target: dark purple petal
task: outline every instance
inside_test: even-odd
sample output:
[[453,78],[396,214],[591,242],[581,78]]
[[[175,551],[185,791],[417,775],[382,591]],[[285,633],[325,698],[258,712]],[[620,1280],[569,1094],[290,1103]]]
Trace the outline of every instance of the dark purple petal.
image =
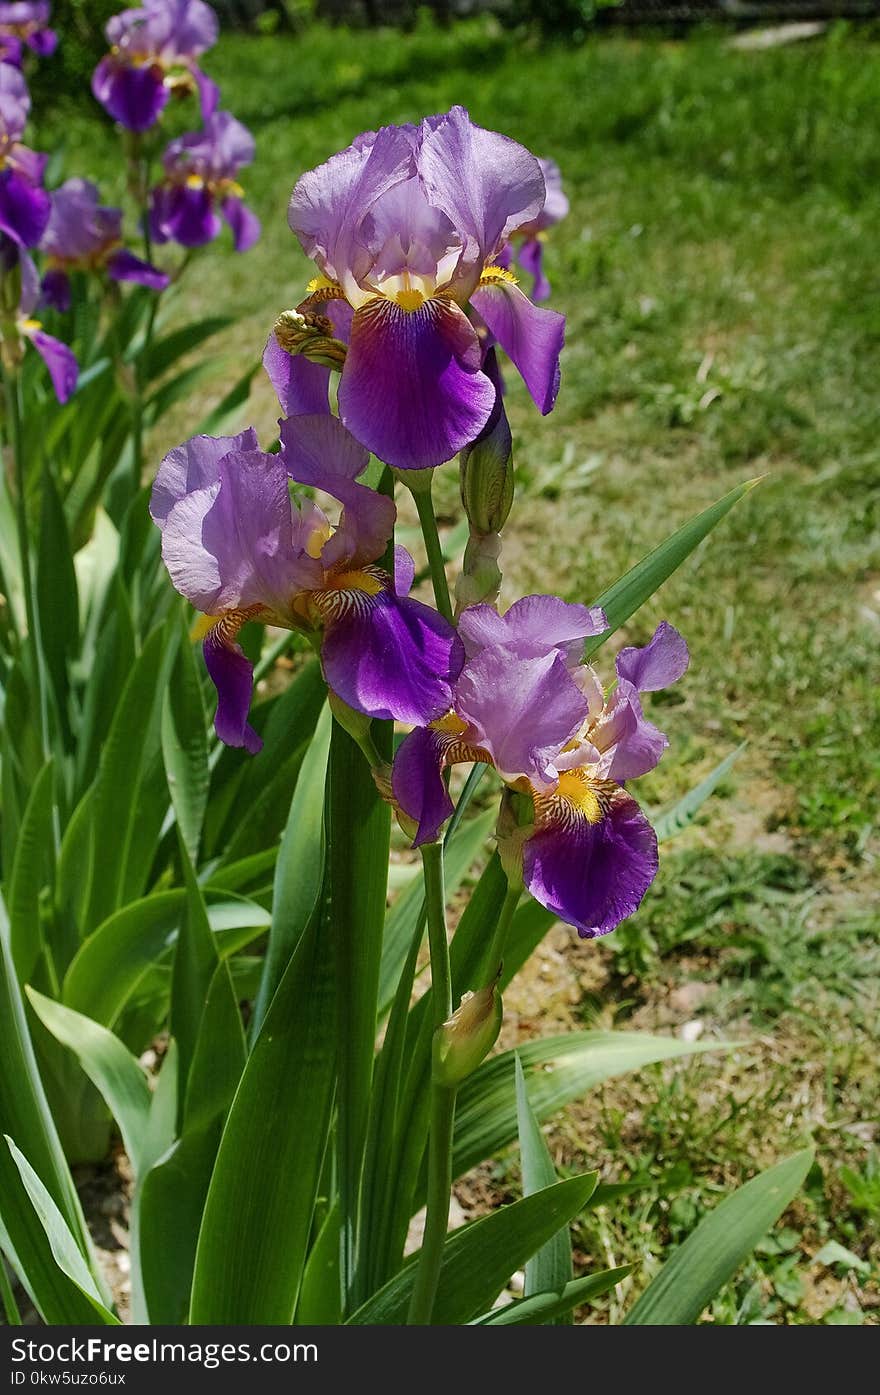
[[92,91],[94,96],[114,119],[129,130],[141,133],[153,126],[169,100],[169,92],[165,86],[161,69],[156,66],[131,66],[108,55],[98,63],[92,78]]
[[71,300],[71,289],[68,274],[62,269],[57,268],[47,270],[43,276],[41,284],[41,298],[43,302],[63,314],[70,308]]
[[655,691],[666,688],[680,679],[687,669],[689,662],[688,647],[682,635],[666,621],[661,621],[647,646],[641,647],[629,647],[622,649],[618,655],[616,665],[618,678],[629,681],[638,692]]
[[18,69],[22,67],[23,47],[21,40],[16,36],[11,34],[2,34],[0,38],[0,63]]
[[452,704],[452,686],[463,662],[463,649],[455,631],[435,610],[410,599],[402,599],[386,590],[375,596],[364,596],[362,604],[352,605],[344,616],[329,623],[322,647],[322,661],[328,685],[351,707],[372,717],[422,725],[446,713]]
[[505,646],[519,658],[540,657],[558,648],[570,663],[577,664],[582,660],[584,639],[604,632],[607,627],[607,620],[601,608],[567,603],[552,595],[531,595],[520,599],[501,616],[490,605],[477,605],[463,610],[459,623],[459,631],[469,659],[485,648],[495,646]]
[[376,299],[356,312],[352,322],[351,341],[338,392],[340,416],[355,436],[387,464],[403,469],[429,468],[449,459],[479,434],[494,406],[495,390],[489,378],[480,371],[481,351],[476,333],[456,304],[434,298],[411,312],[386,299]]
[[51,209],[50,195],[43,189],[35,186],[12,170],[8,168],[0,171],[0,233],[5,233],[21,247],[35,247],[39,242],[48,223]]
[[338,527],[321,552],[322,564],[328,568],[345,564],[361,565],[373,562],[382,556],[394,528],[396,510],[393,499],[357,482],[357,478],[369,464],[369,453],[336,418],[328,414],[289,416],[280,426],[282,450],[280,457],[292,479],[298,483],[326,491],[343,505]]
[[53,54],[57,46],[57,35],[53,30],[43,29],[31,33],[26,41],[29,48],[39,57],[47,57]]
[[260,237],[261,227],[259,219],[240,198],[228,197],[221,204],[222,212],[233,234],[235,252],[241,253],[250,249]]
[[247,720],[253,692],[253,667],[235,640],[223,640],[222,620],[205,638],[203,649],[207,669],[217,691],[218,703],[214,724],[217,736],[224,744],[234,747],[243,747],[254,755],[263,745],[263,741]]
[[416,727],[402,742],[395,755],[392,773],[392,791],[395,802],[404,814],[418,825],[414,846],[436,840],[442,826],[454,811],[454,806],[442,777],[444,748],[448,745],[448,738],[427,727]]
[[543,242],[536,236],[523,242],[518,249],[517,258],[519,265],[526,274],[533,276],[533,283],[531,293],[531,299],[534,304],[550,299],[551,287],[543,269]]
[[594,824],[579,814],[540,828],[523,844],[524,883],[533,897],[562,920],[575,926],[582,937],[591,938],[608,933],[637,909],[656,874],[658,863],[656,835],[635,800],[621,790],[613,794],[609,810]]
[[0,65],[0,130],[6,137],[8,142],[14,142],[20,138],[26,125],[31,103],[27,84],[17,64],[10,62],[7,57]]
[[572,678],[562,655],[556,649],[540,657],[520,659],[502,648],[485,650],[466,664],[455,687],[454,710],[473,728],[467,739],[487,748],[503,778],[513,781],[523,775],[542,787],[555,781],[555,757],[580,728],[588,713],[588,703]]
[[48,369],[56,396],[60,403],[65,403],[75,391],[78,377],[78,365],[72,350],[65,344],[40,329],[28,331],[28,336],[43,359]]
[[166,289],[170,281],[169,276],[153,265],[139,258],[127,249],[121,248],[111,254],[106,263],[108,273],[111,278],[120,282],[133,282],[157,291]]
[[248,428],[237,435],[216,438],[204,435],[194,437],[169,452],[162,461],[152,488],[150,511],[152,518],[161,528],[174,504],[187,495],[219,482],[220,463],[230,452],[253,451],[258,450],[258,440],[254,428]]
[[223,225],[215,210],[213,195],[207,187],[190,187],[186,185],[164,185],[154,191],[151,207],[151,227],[160,241],[174,240],[186,247],[195,247],[204,245],[218,236]]
[[280,348],[273,331],[269,336],[263,353],[262,364],[277,395],[282,412],[287,416],[305,414],[330,413],[329,396],[330,368],[310,361],[301,355],[292,355]]
[[559,358],[564,342],[565,318],[558,312],[534,306],[517,286],[510,282],[481,286],[470,299],[492,334],[517,367],[537,407],[545,415],[552,409],[558,392],[560,379]]
[[443,212],[467,243],[450,293],[465,300],[474,287],[485,264],[490,261],[510,233],[537,216],[545,201],[545,184],[538,160],[513,139],[472,124],[465,109],[456,105],[430,129],[423,124],[423,137],[418,155],[418,169],[429,203]]

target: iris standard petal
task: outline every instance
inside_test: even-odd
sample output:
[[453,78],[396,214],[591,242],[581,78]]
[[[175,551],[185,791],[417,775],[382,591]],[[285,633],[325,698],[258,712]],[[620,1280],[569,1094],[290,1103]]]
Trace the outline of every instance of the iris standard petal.
[[531,293],[531,299],[533,303],[538,303],[549,299],[551,292],[551,285],[544,272],[543,265],[543,242],[536,237],[527,240],[522,243],[517,252],[517,261],[522,270],[533,278]]
[[228,197],[222,201],[221,210],[232,232],[235,251],[241,253],[247,251],[258,241],[261,231],[261,224],[259,219],[240,198]]
[[224,744],[235,747],[243,747],[254,755],[264,745],[261,738],[247,720],[253,692],[253,666],[233,638],[224,638],[224,621],[222,620],[209,633],[204,641],[203,650],[207,669],[217,691],[218,703],[214,721],[216,734]]
[[512,281],[500,280],[492,284],[481,285],[471,296],[471,302],[486,324],[489,330],[517,367],[536,406],[545,415],[553,409],[560,383],[559,357],[564,343],[565,319],[559,312],[535,306]]
[[638,692],[655,691],[668,687],[682,677],[689,665],[689,652],[684,636],[666,621],[661,621],[647,646],[640,647],[626,647],[619,652],[616,665],[618,677],[631,683]]
[[545,184],[538,160],[514,140],[473,124],[464,108],[456,105],[444,116],[422,125],[422,139],[417,158],[419,175],[429,203],[443,212],[466,243],[455,278],[449,288],[456,299],[465,299],[476,284],[479,274],[511,231],[537,217],[545,201]]
[[361,595],[339,618],[328,620],[322,650],[322,662],[327,683],[348,705],[370,716],[424,725],[446,713],[452,704],[452,686],[461,668],[464,654],[456,632],[436,611],[412,599],[401,599],[387,589],[374,596]]
[[355,313],[352,323],[351,340],[338,391],[340,416],[352,433],[387,464],[403,469],[429,468],[449,459],[478,435],[494,407],[495,387],[480,369],[481,353],[478,337],[457,304],[433,298],[411,312],[387,299],[375,299]]
[[504,645],[519,658],[538,657],[556,649],[560,650],[571,664],[580,664],[585,639],[603,632],[607,627],[607,621],[602,608],[564,602],[556,596],[539,594],[524,597],[517,601],[501,616],[490,605],[478,605],[464,609],[459,621],[459,630],[468,658],[473,657],[486,647]]
[[638,778],[655,768],[669,743],[667,736],[644,716],[638,692],[627,680],[621,679],[599,720],[590,731],[590,741],[600,753],[599,769],[603,777],[621,782]]
[[392,793],[395,802],[403,813],[418,826],[413,846],[436,840],[442,826],[455,810],[442,776],[445,749],[449,739],[429,727],[416,727],[402,742],[395,755],[392,771]]
[[153,519],[161,527],[174,504],[186,495],[209,486],[219,481],[219,469],[221,460],[232,451],[254,451],[258,449],[258,439],[254,428],[250,427],[235,436],[212,437],[205,435],[196,436],[169,451],[160,465],[151,493],[150,512]]
[[76,389],[78,377],[78,365],[73,351],[64,343],[40,329],[29,331],[28,336],[45,363],[50,375],[56,397],[61,404],[67,402]]
[[325,491],[343,505],[338,527],[322,549],[321,560],[325,567],[370,563],[381,557],[393,530],[396,514],[393,499],[357,482],[357,477],[368,467],[369,453],[335,417],[326,414],[288,417],[280,426],[282,448],[281,457],[292,479],[298,483]]
[[523,775],[540,788],[547,788],[555,782],[554,757],[578,731],[586,717],[589,705],[573,680],[562,655],[554,649],[540,657],[517,659],[503,648],[488,649],[467,662],[455,687],[455,712],[472,727],[480,744],[487,749],[502,777],[512,782]]
[[166,290],[170,280],[169,276],[158,268],[136,256],[127,249],[121,248],[111,253],[106,263],[107,271],[111,279],[121,282],[133,282],[157,291]]
[[589,938],[607,934],[637,909],[655,876],[658,864],[656,835],[635,800],[621,789],[610,795],[610,803],[597,822],[578,815],[540,827],[526,840],[523,850],[524,883],[532,896],[560,919],[575,926],[582,937]]
[[131,66],[108,55],[99,62],[93,74],[91,84],[93,95],[114,119],[129,130],[141,133],[154,125],[169,100],[169,93],[164,84],[161,69],[156,66]]
[[24,247],[34,247],[40,242],[49,220],[51,209],[50,194],[8,167],[0,171],[0,233],[5,233],[18,245]]

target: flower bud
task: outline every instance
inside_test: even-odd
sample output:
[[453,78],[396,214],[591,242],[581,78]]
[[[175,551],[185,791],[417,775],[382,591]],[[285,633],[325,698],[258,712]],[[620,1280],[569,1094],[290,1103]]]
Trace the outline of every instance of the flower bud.
[[460,1006],[449,1019],[435,1030],[432,1045],[432,1077],[435,1084],[447,1087],[455,1087],[476,1069],[494,1045],[500,1030],[503,1012],[502,999],[495,980],[485,988],[464,995]]
[[502,580],[502,574],[498,565],[501,548],[501,536],[496,532],[484,534],[472,532],[466,546],[461,571],[456,581],[456,611],[459,615],[466,607],[482,603],[493,605],[497,602]]
[[336,370],[341,370],[348,350],[346,344],[334,336],[332,321],[327,317],[313,312],[301,313],[295,310],[286,310],[280,314],[274,325],[274,332],[278,346],[292,356],[301,355],[311,361]]
[[489,349],[483,368],[496,387],[496,398],[489,420],[478,438],[460,452],[460,485],[462,502],[473,531],[482,534],[496,533],[502,528],[510,512],[514,491],[514,472],[511,431],[506,414],[494,349]]
[[503,870],[511,887],[522,885],[523,871],[523,844],[534,830],[534,804],[531,796],[506,786],[502,794],[496,828],[497,847]]
[[374,772],[385,764],[381,760],[372,738],[371,730],[372,720],[369,716],[354,709],[347,704],[332,690],[328,690],[328,704],[334,720],[340,725],[355,742],[367,759]]

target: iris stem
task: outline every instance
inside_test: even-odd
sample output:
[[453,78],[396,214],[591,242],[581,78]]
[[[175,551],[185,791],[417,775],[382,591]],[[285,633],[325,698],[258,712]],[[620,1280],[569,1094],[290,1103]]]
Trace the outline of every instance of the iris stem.
[[495,978],[501,968],[509,928],[521,896],[521,886],[509,883],[508,888],[485,961],[483,975],[485,986]]
[[[430,1322],[438,1285],[447,1230],[452,1182],[452,1150],[456,1089],[432,1083],[428,1152],[427,1201],[424,1233],[407,1320],[408,1325],[426,1325]],[[444,878],[442,844],[434,843],[422,847],[422,853],[432,980],[432,1014],[435,1031],[452,1015],[451,967],[446,930]]]
[[21,1317],[12,1288],[5,1259],[0,1254],[0,1293],[7,1324],[11,1326],[21,1326]]
[[430,486],[427,490],[411,490],[415,502],[426,549],[437,609],[450,624],[454,623],[453,614],[440,539],[433,504]]

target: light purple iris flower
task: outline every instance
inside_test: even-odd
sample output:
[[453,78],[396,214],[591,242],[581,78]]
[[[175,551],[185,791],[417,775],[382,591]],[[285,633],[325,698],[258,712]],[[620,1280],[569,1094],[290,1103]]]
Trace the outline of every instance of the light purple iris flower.
[[113,280],[135,282],[157,291],[165,290],[170,278],[153,265],[137,257],[121,244],[122,210],[100,205],[97,187],[86,179],[72,178],[52,192],[50,217],[39,248],[48,257],[42,287],[44,301],[60,311],[66,311],[70,304],[70,271],[105,271]]
[[64,343],[43,330],[40,322],[32,317],[41,295],[40,278],[33,261],[28,253],[6,238],[0,250],[0,261],[5,272],[9,272],[17,262],[21,276],[21,292],[16,324],[19,334],[37,350],[47,367],[56,397],[60,403],[66,402],[77,388],[78,364],[72,350]]
[[0,57],[17,67],[21,66],[25,46],[39,57],[50,56],[56,48],[57,36],[49,26],[50,6],[49,0],[15,0],[15,3],[0,3]]
[[607,628],[602,611],[564,603],[553,596],[528,596],[501,616],[485,604],[464,610],[459,625],[467,660],[455,685],[451,710],[441,720],[413,730],[400,745],[393,767],[392,790],[396,806],[417,826],[415,844],[434,840],[453,809],[441,772],[451,763],[481,761],[492,764],[509,786],[533,796],[535,826],[525,831],[522,851],[524,883],[534,898],[588,938],[607,933],[637,909],[657,870],[657,841],[650,824],[622,783],[655,767],[668,740],[644,715],[639,694],[668,686],[682,676],[688,664],[688,650],[682,636],[664,621],[645,648],[626,648],[617,657],[617,685],[607,699],[591,667],[580,662],[585,638]]
[[[391,126],[359,136],[350,147],[300,178],[289,201],[289,225],[321,270],[299,312],[327,314],[332,305],[345,307],[347,353],[338,387],[340,418],[380,459],[400,469],[427,468],[448,460],[478,436],[492,411],[496,389],[483,369],[484,346],[464,307],[470,305],[512,359],[541,413],[550,412],[557,394],[565,318],[556,312],[536,308],[496,259],[513,232],[538,218],[546,198],[544,179],[537,159],[512,139],[472,124],[465,109],[457,106],[416,126]],[[312,399],[327,384],[328,370],[301,359],[281,377],[279,395],[294,406],[298,390]]]
[[[257,751],[262,741],[247,721],[253,686],[252,668],[235,639],[240,628],[249,618],[320,637],[322,667],[329,686],[349,706],[372,717],[425,723],[447,711],[464,656],[458,635],[435,611],[407,597],[413,574],[412,559],[398,548],[394,579],[376,563],[385,551],[397,515],[393,501],[357,482],[370,457],[334,416],[322,415],[292,417],[281,424],[281,452],[261,453],[253,428],[231,438],[196,437],[166,455],[153,486],[150,512],[162,531],[162,555],[176,589],[211,621],[204,643],[205,662],[219,695],[214,728],[224,743]],[[336,528],[314,501],[306,496],[291,498],[289,481],[324,491],[342,505]]]
[[126,9],[109,20],[105,32],[112,49],[99,63],[92,77],[92,93],[115,120],[131,131],[144,132],[157,122],[172,93],[185,94],[197,88],[204,119],[216,110],[220,91],[196,65],[196,59],[217,41],[219,27],[215,11],[202,0],[146,0],[141,8]]
[[259,239],[260,219],[243,203],[243,191],[236,181],[240,169],[254,160],[255,146],[251,133],[228,112],[218,111],[206,120],[204,130],[185,134],[170,143],[163,157],[166,179],[153,193],[150,213],[152,236],[161,243],[172,239],[187,247],[201,246],[215,238],[222,229],[221,213],[231,228],[236,252],[245,252]]
[[21,247],[35,247],[41,239],[50,215],[50,197],[42,185],[47,156],[33,151],[21,143],[30,108],[30,98],[24,78],[16,67],[4,62],[0,66],[0,231]]
[[503,265],[508,266],[514,255],[520,268],[533,278],[531,298],[535,303],[550,299],[551,287],[543,268],[543,251],[547,230],[563,219],[569,211],[569,201],[562,187],[561,171],[554,160],[538,158],[544,178],[547,194],[544,206],[539,214],[532,222],[517,229],[512,238],[510,247],[501,259]]

